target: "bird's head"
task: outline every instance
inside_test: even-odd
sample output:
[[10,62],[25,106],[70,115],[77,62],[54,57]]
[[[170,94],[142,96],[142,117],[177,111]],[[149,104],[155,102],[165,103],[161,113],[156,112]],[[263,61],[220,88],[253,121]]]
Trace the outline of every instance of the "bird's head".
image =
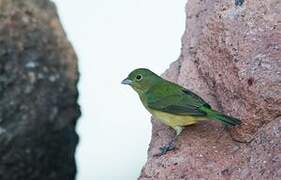
[[129,74],[127,78],[122,81],[122,84],[130,85],[131,87],[139,93],[144,92],[154,85],[158,82],[161,81],[161,77],[159,77],[159,76],[148,69],[143,68],[139,68],[134,70]]

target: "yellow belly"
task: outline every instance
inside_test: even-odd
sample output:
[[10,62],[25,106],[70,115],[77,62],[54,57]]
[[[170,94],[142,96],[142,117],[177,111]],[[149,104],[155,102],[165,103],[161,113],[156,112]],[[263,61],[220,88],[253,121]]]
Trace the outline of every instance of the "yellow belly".
[[150,110],[150,111],[154,118],[155,118],[165,124],[171,127],[182,126],[180,127],[185,126],[197,123],[199,121],[203,119],[201,117],[187,116],[183,116],[171,114],[154,110]]

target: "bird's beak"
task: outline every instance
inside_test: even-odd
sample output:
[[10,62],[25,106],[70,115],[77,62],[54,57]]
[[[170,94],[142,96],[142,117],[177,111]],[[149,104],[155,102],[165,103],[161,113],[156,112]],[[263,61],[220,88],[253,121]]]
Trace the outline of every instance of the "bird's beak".
[[132,84],[132,80],[125,78],[127,79],[124,79],[121,83],[121,84],[130,85]]

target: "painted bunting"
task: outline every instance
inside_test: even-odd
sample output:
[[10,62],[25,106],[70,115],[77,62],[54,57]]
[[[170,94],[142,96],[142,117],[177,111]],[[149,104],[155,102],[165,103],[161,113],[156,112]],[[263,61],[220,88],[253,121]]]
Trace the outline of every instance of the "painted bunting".
[[156,119],[167,125],[174,129],[176,133],[175,137],[166,145],[160,148],[160,153],[157,155],[162,155],[167,153],[169,151],[175,149],[176,145],[176,141],[178,137],[184,128],[184,127],[189,125],[194,124],[202,120],[208,120],[206,119],[215,120],[221,122],[226,125],[231,126],[239,125],[241,122],[239,119],[225,115],[212,109],[210,105],[206,102],[199,96],[191,91],[183,87],[172,82],[166,80],[162,78],[148,69],[140,68],[136,69],[129,74],[127,78],[122,81],[122,84],[126,84],[131,86],[138,94],[142,103],[145,107],[152,115]]

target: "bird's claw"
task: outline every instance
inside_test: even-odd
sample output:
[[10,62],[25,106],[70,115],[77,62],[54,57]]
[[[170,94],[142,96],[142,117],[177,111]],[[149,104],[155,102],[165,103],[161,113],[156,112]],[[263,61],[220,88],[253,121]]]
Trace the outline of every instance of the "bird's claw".
[[238,6],[242,6],[244,2],[244,0],[235,0],[235,5]]
[[167,152],[175,149],[175,145],[171,144],[167,144],[169,145],[165,145],[159,148],[160,152],[161,153],[159,153],[154,156],[161,156],[166,154]]

